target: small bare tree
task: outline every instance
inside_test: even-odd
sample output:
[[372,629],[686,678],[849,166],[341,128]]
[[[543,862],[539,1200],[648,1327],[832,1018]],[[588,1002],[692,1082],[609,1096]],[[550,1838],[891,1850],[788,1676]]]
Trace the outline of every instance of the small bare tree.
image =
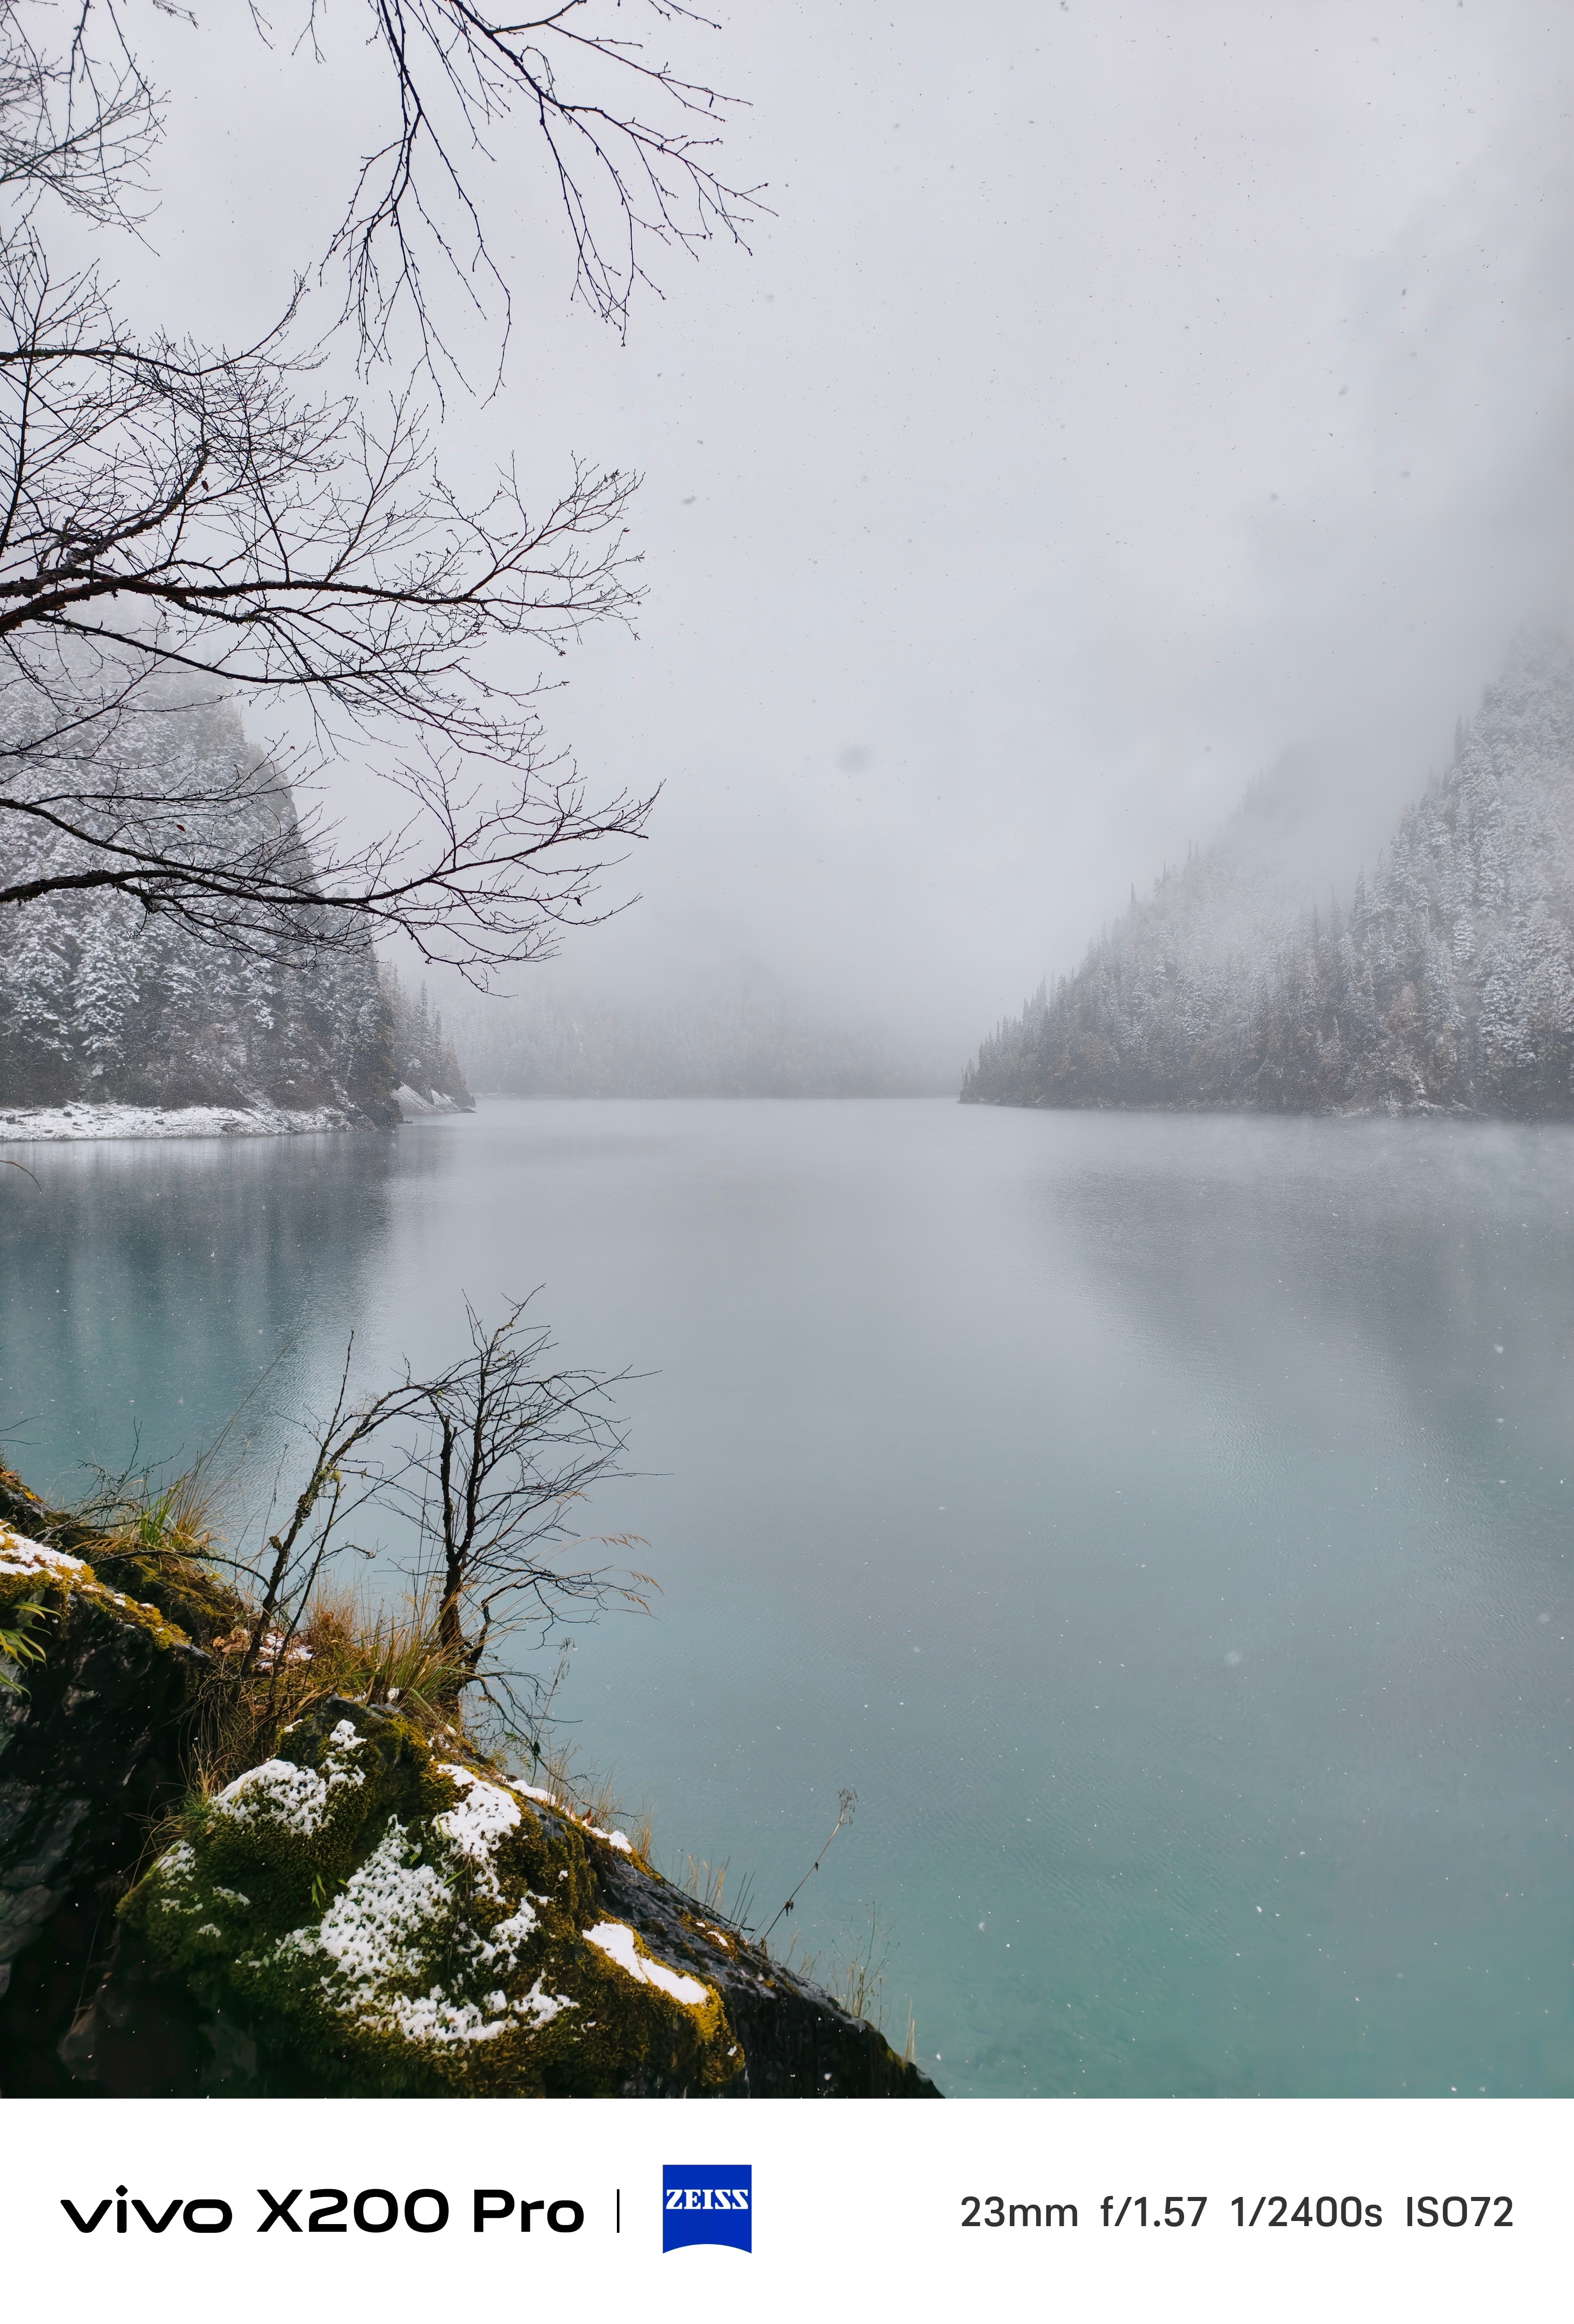
[[240,1675],[282,1668],[330,1567],[371,1522],[390,1522],[413,1544],[410,1565],[418,1597],[434,1599],[433,1629],[456,1706],[467,1687],[486,1703],[499,1726],[538,1751],[544,1685],[520,1657],[564,1623],[591,1618],[612,1600],[645,1609],[655,1582],[638,1571],[619,1574],[575,1553],[630,1550],[633,1536],[580,1537],[572,1513],[595,1482],[614,1472],[625,1441],[609,1392],[623,1376],[549,1367],[550,1331],[525,1321],[526,1302],[516,1302],[492,1329],[467,1305],[471,1352],[437,1375],[419,1379],[408,1369],[394,1385],[356,1402],[350,1397],[348,1352],[331,1411],[312,1431],[308,1474],[285,1522],[267,1538],[266,1555],[247,1569],[259,1595]]
[[[423,1545],[438,1570],[438,1638],[456,1664],[483,1681],[494,1618],[502,1633],[549,1628],[566,1600],[597,1597],[598,1576],[541,1563],[538,1546],[568,1539],[567,1513],[621,1454],[624,1440],[607,1403],[607,1379],[594,1372],[535,1370],[552,1346],[547,1328],[523,1324],[526,1302],[518,1302],[490,1333],[472,1306],[466,1309],[473,1354],[427,1390],[429,1427],[412,1461],[400,1489],[418,1492]],[[628,1547],[631,1538],[619,1536],[610,1545]],[[619,1594],[641,1604],[635,1589]]]
[[376,1502],[384,1477],[375,1447],[380,1433],[420,1414],[425,1389],[409,1377],[389,1388],[353,1403],[348,1390],[354,1341],[351,1338],[331,1411],[310,1429],[312,1447],[308,1473],[285,1522],[266,1538],[267,1557],[236,1569],[258,1589],[256,1611],[237,1673],[244,1681],[263,1664],[277,1673],[308,1613],[324,1571],[350,1545],[345,1528],[351,1518]]

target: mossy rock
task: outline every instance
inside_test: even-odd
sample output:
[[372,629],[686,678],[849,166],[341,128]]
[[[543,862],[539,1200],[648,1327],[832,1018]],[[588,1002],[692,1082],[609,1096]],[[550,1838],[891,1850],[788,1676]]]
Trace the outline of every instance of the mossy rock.
[[152,1830],[180,1806],[193,1732],[216,1674],[204,1643],[234,1628],[238,1599],[189,1560],[149,1552],[145,1574],[124,1542],[49,1508],[0,1468],[0,1612],[25,1602],[43,1660],[17,1674],[26,1692],[0,1692],[0,2093],[5,2096],[576,2095],[837,2098],[940,2095],[880,2034],[652,1871],[623,1840],[473,1761],[456,1738],[437,1756],[406,1720],[335,1698],[318,1703],[282,1740],[277,1756],[187,1816],[185,1833],[125,1896]]
[[190,1815],[187,1835],[160,1858],[120,1908],[123,1918],[167,1971],[250,2027],[261,2052],[322,2091],[347,2095],[615,2095],[640,2079],[703,2094],[738,2076],[743,2058],[715,1985],[654,1958],[631,1923],[607,1917],[591,1851],[628,1847],[620,1836],[599,1835],[486,1772],[437,1756],[414,1727],[390,1713],[328,1697],[287,1731],[278,1753]]
[[[0,1692],[0,2091],[5,2096],[64,2096],[78,2084],[63,2050],[84,1999],[102,1974],[115,1903],[130,1880],[153,1823],[179,1803],[185,1787],[183,1763],[211,1664],[161,1611],[108,1585],[85,1560],[0,1524],[0,1628],[23,1628],[42,1656],[6,1669],[13,1685]],[[138,2052],[133,2089],[152,2095],[170,2080],[162,2067]],[[19,1619],[23,1605],[41,1610]]]
[[217,1574],[195,1559],[174,1549],[140,1544],[125,1532],[107,1532],[69,1512],[50,1508],[15,1473],[0,1463],[0,1528],[14,1528],[17,1535],[87,1563],[108,1588],[140,1604],[152,1606],[192,1641],[204,1648],[248,1618],[246,1601]]
[[[0,1611],[28,1605],[39,1608],[46,1622],[59,1622],[74,1600],[114,1612],[114,1618],[144,1633],[159,1646],[189,1650],[190,1641],[181,1628],[170,1621],[158,1607],[132,1598],[102,1577],[86,1559],[28,1538],[0,1523]],[[40,1643],[47,1646],[51,1632],[46,1628],[39,1631]]]

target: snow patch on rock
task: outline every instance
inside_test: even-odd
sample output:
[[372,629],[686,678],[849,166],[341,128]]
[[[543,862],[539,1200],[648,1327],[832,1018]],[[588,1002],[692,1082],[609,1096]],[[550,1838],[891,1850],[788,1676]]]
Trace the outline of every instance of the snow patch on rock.
[[310,1836],[319,1830],[326,1819],[335,1791],[347,1784],[359,1789],[365,1780],[363,1772],[348,1764],[350,1753],[361,1748],[362,1739],[350,1721],[341,1720],[332,1731],[325,1761],[326,1774],[274,1757],[244,1773],[215,1797],[214,1811],[239,1822],[271,1820],[302,1836]]
[[403,1119],[414,1119],[434,1115],[456,1113],[473,1110],[463,1106],[445,1093],[433,1089],[423,1094],[407,1084],[401,1084],[395,1089],[394,1097]]
[[640,1982],[653,1986],[688,2007],[703,2006],[708,1997],[708,1989],[700,1981],[671,1970],[638,1950],[634,1931],[625,1923],[605,1921],[584,1931],[585,1938]]
[[462,1766],[438,1761],[437,1770],[465,1789],[462,1797],[453,1809],[435,1819],[435,1830],[478,1870],[477,1886],[482,1894],[500,1902],[502,1897],[492,1860],[499,1840],[520,1824],[520,1807],[506,1791]]
[[92,1580],[92,1569],[82,1560],[18,1535],[0,1525],[0,1574],[38,1575],[41,1578],[69,1576],[78,1580]]

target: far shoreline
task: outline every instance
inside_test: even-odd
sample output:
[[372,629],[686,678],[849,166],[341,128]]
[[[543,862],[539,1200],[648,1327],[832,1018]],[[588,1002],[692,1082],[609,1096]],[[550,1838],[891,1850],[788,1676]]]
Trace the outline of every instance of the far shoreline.
[[[0,1106],[0,1145],[226,1137],[274,1138],[337,1131],[363,1131],[391,1127],[342,1105],[290,1110],[255,1100],[235,1104],[209,1103],[183,1106],[78,1101],[58,1107]],[[474,1100],[466,1106],[435,1090],[426,1097],[403,1084],[391,1094],[400,1120],[437,1118],[474,1111]]]
[[370,1124],[338,1107],[292,1111],[266,1106],[204,1105],[186,1107],[140,1106],[120,1103],[96,1106],[82,1102],[54,1108],[0,1109],[0,1145],[70,1142],[103,1142],[123,1139],[278,1137],[370,1128]]

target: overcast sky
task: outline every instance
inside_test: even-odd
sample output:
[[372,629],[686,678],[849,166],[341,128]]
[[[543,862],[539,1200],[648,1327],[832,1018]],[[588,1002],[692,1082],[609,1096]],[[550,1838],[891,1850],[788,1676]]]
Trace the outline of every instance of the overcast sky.
[[[1251,776],[1293,746],[1317,770],[1353,862],[1446,753],[1519,622],[1568,615],[1573,532],[1570,254],[1574,10],[1563,0],[1091,4],[757,0],[668,43],[702,77],[750,100],[727,133],[732,174],[769,187],[752,257],[719,248],[658,267],[665,300],[637,303],[627,343],[567,302],[571,262],[532,168],[502,186],[517,311],[504,391],[486,405],[449,405],[456,470],[511,452],[549,485],[572,451],[644,474],[635,520],[649,592],[637,641],[611,632],[572,654],[548,719],[597,786],[666,788],[633,873],[645,899],[618,924],[578,938],[567,971],[599,989],[751,969],[931,1035],[957,1058],[1043,974],[1068,970],[1130,888],[1218,829]],[[171,134],[149,251],[114,261],[138,312],[235,338],[263,323],[344,203],[371,67],[342,36],[323,60],[259,50],[244,7],[209,0],[198,27],[159,27]]]

